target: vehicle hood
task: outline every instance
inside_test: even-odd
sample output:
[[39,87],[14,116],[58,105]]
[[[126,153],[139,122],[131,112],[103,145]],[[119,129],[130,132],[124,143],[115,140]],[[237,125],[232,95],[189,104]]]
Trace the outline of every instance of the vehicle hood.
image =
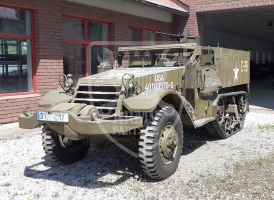
[[150,68],[122,68],[114,69],[97,74],[86,77],[79,79],[78,84],[120,84],[122,80],[122,79],[124,75],[124,79],[128,79],[130,77],[129,76],[124,74],[134,75],[134,79],[139,79],[145,77],[149,77],[155,74],[167,74],[171,73],[176,74],[179,68],[177,67],[152,67]]

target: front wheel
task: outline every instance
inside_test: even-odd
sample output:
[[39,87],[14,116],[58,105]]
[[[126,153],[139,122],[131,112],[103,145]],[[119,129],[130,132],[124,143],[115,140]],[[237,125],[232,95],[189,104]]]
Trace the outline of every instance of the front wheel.
[[181,156],[182,150],[183,137],[182,124],[180,117],[177,111],[173,107],[166,106],[166,107],[159,109],[155,111],[155,117],[152,119],[150,119],[150,123],[141,132],[139,143],[139,158],[143,169],[146,174],[152,178],[157,179],[165,179],[173,174],[176,170]]
[[60,136],[51,129],[47,127],[43,127],[42,138],[42,142],[43,148],[46,154],[50,159],[56,163],[63,164],[70,164],[78,161],[82,159],[86,154],[88,150],[90,145],[83,140],[77,141],[73,141],[68,139],[63,136],[60,135]]

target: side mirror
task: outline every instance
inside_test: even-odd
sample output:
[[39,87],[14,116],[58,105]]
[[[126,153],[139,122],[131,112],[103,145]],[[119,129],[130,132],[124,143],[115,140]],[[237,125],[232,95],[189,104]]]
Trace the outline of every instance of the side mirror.
[[[59,83],[60,85],[63,89],[66,94],[68,93],[73,95],[74,93],[73,83],[72,76],[73,75],[69,74],[67,76],[64,74],[63,74],[59,76]],[[64,85],[65,86],[69,87],[69,89],[67,89],[69,90],[65,89]]]

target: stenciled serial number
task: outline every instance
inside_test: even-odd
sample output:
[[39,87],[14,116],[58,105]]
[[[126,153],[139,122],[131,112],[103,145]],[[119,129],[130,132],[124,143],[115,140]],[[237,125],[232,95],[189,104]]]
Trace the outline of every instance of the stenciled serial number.
[[148,83],[145,85],[145,89],[148,90],[162,90],[169,89],[173,89],[174,85],[173,86],[173,82],[158,82],[156,83]]

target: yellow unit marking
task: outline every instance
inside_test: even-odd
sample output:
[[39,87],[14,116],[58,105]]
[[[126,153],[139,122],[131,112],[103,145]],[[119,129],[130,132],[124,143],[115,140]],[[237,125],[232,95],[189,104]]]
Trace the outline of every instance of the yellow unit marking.
[[248,61],[241,61],[241,72],[248,72]]

